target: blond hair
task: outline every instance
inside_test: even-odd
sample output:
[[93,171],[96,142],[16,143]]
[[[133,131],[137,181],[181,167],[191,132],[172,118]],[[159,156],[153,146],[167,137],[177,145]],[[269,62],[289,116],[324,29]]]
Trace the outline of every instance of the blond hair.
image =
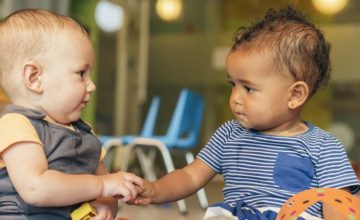
[[56,35],[61,34],[61,31],[68,30],[80,32],[87,36],[85,29],[75,21],[69,17],[57,14],[41,9],[23,9],[15,12],[6,17],[0,24],[0,81],[1,85],[10,98],[16,87],[16,82],[19,78],[12,76],[20,73],[22,63],[27,60],[35,60],[43,58],[43,57],[52,44],[56,43]]

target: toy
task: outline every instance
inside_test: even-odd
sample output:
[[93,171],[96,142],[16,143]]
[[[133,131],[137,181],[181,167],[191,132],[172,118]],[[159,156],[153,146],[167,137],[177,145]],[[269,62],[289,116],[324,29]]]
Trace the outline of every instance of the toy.
[[350,220],[360,220],[360,200],[354,196],[347,192],[343,190],[331,188],[315,188],[313,189],[306,190],[295,195],[288,199],[281,209],[276,220],[296,220],[298,216],[310,206],[317,202],[323,202],[336,208],[337,208],[344,217]]
[[96,216],[96,210],[92,208],[90,204],[87,202],[85,203],[84,203],[78,208],[74,210],[71,214],[71,219],[74,220],[91,220],[92,217]]

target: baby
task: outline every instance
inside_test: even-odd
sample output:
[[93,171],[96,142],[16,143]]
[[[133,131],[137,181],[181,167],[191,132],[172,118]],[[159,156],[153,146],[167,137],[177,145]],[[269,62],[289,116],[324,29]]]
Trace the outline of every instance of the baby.
[[138,187],[143,185],[142,179],[132,174],[120,172],[108,174],[103,162],[104,154],[99,143],[90,126],[80,118],[82,111],[90,100],[90,96],[96,88],[90,76],[94,60],[94,51],[86,31],[77,23],[69,17],[55,14],[45,10],[33,9],[24,9],[13,13],[4,19],[0,24],[0,77],[1,85],[11,101],[3,113],[0,122],[0,219],[69,219],[72,211],[85,201],[92,201],[91,205],[95,208],[98,214],[94,219],[114,219],[117,212],[117,197],[127,201],[136,197]]
[[[322,33],[297,10],[289,6],[278,11],[269,10],[264,18],[253,26],[240,28],[234,35],[233,44],[226,58],[227,79],[232,88],[229,102],[234,118],[219,127],[198,155],[196,160],[184,168],[175,171],[154,182],[145,182],[144,190],[132,204],[141,205],[179,200],[197,191],[218,174],[223,175],[225,183],[224,191],[225,202],[217,204],[206,213],[205,218],[216,218],[215,208],[223,209],[240,219],[275,219],[282,205],[292,196],[307,189],[328,187],[341,189],[354,193],[360,190],[360,183],[352,169],[343,146],[334,136],[301,118],[301,112],[308,101],[330,78],[329,46],[326,42]],[[301,219],[320,219],[324,218],[342,219],[331,207],[317,203],[301,215]]]

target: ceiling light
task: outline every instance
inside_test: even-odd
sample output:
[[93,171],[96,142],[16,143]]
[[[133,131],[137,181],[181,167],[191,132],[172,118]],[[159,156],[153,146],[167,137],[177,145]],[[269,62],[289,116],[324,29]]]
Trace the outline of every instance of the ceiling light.
[[121,29],[122,26],[124,22],[124,11],[122,7],[109,1],[104,0],[100,0],[97,4],[95,10],[95,19],[96,23],[100,29],[106,32],[115,32]]
[[181,0],[157,0],[156,5],[156,11],[159,17],[164,20],[166,21],[170,21],[175,20],[180,17],[180,16],[182,12],[182,4]]
[[324,14],[335,14],[342,10],[346,5],[348,1],[349,0],[312,0],[312,2],[315,8],[320,12]]

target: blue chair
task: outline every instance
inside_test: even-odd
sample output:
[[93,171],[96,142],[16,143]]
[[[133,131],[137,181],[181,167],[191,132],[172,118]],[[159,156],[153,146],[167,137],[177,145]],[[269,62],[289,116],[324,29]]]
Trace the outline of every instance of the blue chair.
[[153,98],[146,116],[144,124],[142,128],[142,129],[138,135],[127,135],[121,136],[103,135],[99,135],[98,137],[103,147],[107,150],[112,146],[128,144],[129,143],[137,137],[151,137],[154,131],[156,121],[159,108],[160,104],[160,97],[158,96],[153,97]]
[[[155,180],[156,176],[154,170],[154,161],[156,152],[160,152],[161,155],[164,161],[165,166],[168,173],[175,170],[173,161],[171,155],[171,151],[175,149],[179,149],[184,151],[186,160],[189,165],[194,159],[194,157],[191,151],[198,143],[201,128],[203,112],[204,112],[204,100],[202,96],[188,89],[182,89],[178,100],[166,134],[161,136],[154,134],[150,136],[137,137],[127,144],[124,153],[122,164],[122,170],[126,171],[128,166],[129,158],[132,151],[135,151],[140,163],[142,169],[148,180]],[[208,205],[207,198],[204,189],[200,189],[197,193],[201,207],[205,209]],[[187,209],[184,200],[177,201],[180,213],[186,213]],[[150,149],[147,151],[144,149],[146,148]]]
[[[99,135],[98,137],[103,148],[107,150],[109,153],[109,150],[113,147],[120,146],[124,146],[129,143],[137,137],[141,136],[142,137],[151,137],[152,134],[155,127],[156,120],[158,113],[160,102],[160,97],[158,96],[154,96],[151,103],[145,119],[144,125],[143,125],[142,129],[138,135],[129,135],[119,136],[103,135]],[[111,161],[107,163],[107,167],[111,167]],[[109,158],[113,158],[113,153],[112,153]]]

